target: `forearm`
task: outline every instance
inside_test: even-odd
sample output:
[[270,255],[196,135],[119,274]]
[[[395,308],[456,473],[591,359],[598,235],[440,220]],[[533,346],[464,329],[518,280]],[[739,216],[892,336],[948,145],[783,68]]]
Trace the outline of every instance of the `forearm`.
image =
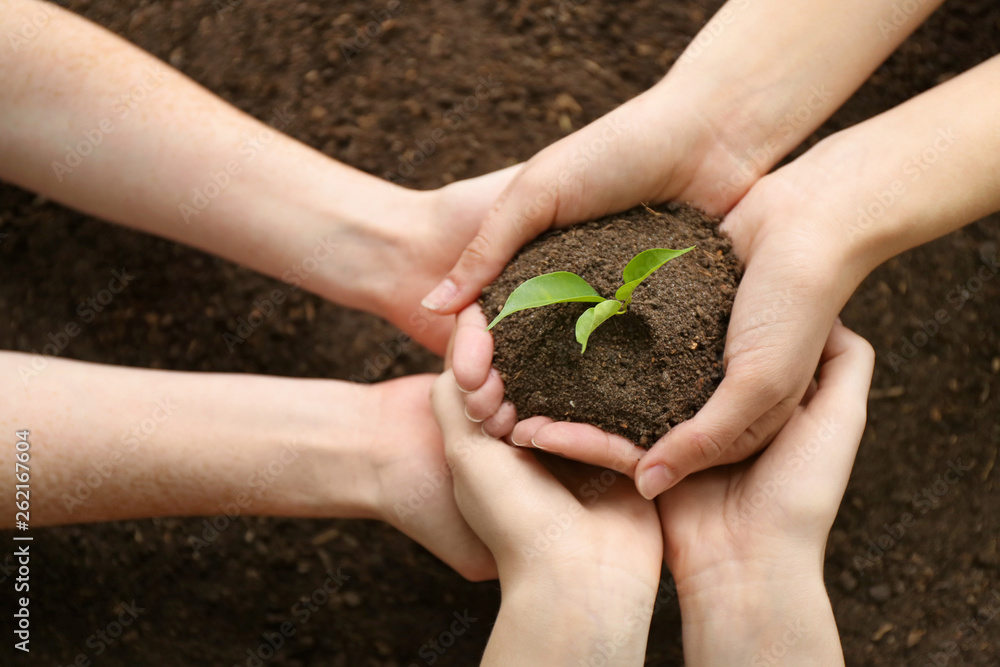
[[883,261],[917,245],[931,240],[1000,209],[1000,140],[995,120],[1000,116],[1000,56],[993,59],[889,111],[829,138],[777,174],[784,179],[786,173],[793,189],[796,182],[809,181],[827,190],[829,208],[840,215],[831,222],[855,266],[855,274],[862,277]]
[[483,666],[534,665],[571,666],[597,664],[615,667],[644,665],[645,651],[656,586],[637,586],[634,580],[605,580],[591,572],[574,576],[568,572],[511,583],[501,570],[502,605],[482,661]]
[[685,663],[693,667],[728,667],[732,665],[776,665],[828,667],[843,664],[843,656],[836,624],[820,572],[798,575],[795,568],[778,564],[774,570],[744,569],[738,566],[719,567],[691,581],[678,582],[678,592],[682,614]]
[[724,163],[726,168],[712,167],[721,180],[714,186],[722,198],[727,190],[742,192],[808,136],[850,97],[884,59],[944,1],[916,2],[913,12],[902,12],[895,0],[819,0],[791,3],[780,0],[729,0],[694,39],[667,75],[651,92],[657,99],[683,100],[697,109],[708,125],[707,132],[716,138],[714,150],[721,154],[705,156],[705,164]]
[[36,36],[3,50],[0,74],[0,177],[92,215],[195,246],[350,305],[362,307],[370,303],[367,295],[358,293],[357,272],[371,261],[379,243],[395,236],[393,226],[412,207],[415,194],[338,163],[279,132],[297,120],[288,108],[274,109],[264,123],[241,112],[165,64],[101,28],[52,4],[23,0],[0,0],[0,34],[18,35],[22,21],[43,13],[48,17]]
[[[374,517],[376,479],[367,457],[366,393],[376,389],[332,381],[288,379],[248,375],[189,373],[120,368],[17,353],[0,353],[0,383],[4,397],[0,427],[7,443],[0,451],[0,466],[14,471],[14,431],[30,430],[31,521],[35,525],[154,517],[228,514],[306,516]],[[13,498],[13,473],[0,477],[0,494]],[[4,516],[0,525],[9,526],[14,516]]]

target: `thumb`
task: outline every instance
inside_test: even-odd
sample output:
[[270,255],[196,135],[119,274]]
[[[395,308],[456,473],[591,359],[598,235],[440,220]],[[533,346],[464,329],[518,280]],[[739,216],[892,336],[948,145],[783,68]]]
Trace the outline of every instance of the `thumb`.
[[424,307],[439,314],[454,314],[478,298],[482,289],[499,275],[508,262],[521,247],[550,226],[554,220],[558,199],[556,182],[548,189],[541,184],[544,179],[538,175],[538,167],[529,163],[511,182],[488,213],[477,235],[464,250],[452,270],[421,302]]
[[[491,209],[477,235],[469,244],[450,273],[422,302],[427,309],[440,314],[453,314],[473,301],[484,287],[499,275],[507,263],[524,244],[549,228],[597,218],[612,212],[625,210],[643,201],[664,201],[679,193],[669,177],[674,168],[669,133],[640,132],[639,127],[650,127],[652,102],[640,96],[543,150],[525,164]],[[657,156],[653,161],[636,158],[645,154]]]
[[636,471],[636,486],[644,497],[651,499],[670,488],[690,474],[717,465],[739,461],[754,453],[767,443],[789,417],[801,398],[801,394],[792,396],[778,378],[762,375],[757,364],[738,364],[734,360],[716,391],[709,400],[693,418],[677,426],[660,439],[640,461]]

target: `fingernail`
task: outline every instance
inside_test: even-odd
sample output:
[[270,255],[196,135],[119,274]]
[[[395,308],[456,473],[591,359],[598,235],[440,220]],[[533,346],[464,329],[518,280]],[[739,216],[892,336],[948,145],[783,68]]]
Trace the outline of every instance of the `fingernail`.
[[471,421],[475,423],[480,423],[484,421],[484,419],[475,419],[470,416],[468,410],[468,406],[465,406],[464,410],[465,412],[465,416]]
[[549,449],[545,447],[538,444],[534,438],[532,438],[531,443],[533,447],[543,451],[550,451]]
[[641,495],[647,499],[651,500],[668,489],[673,485],[673,478],[666,466],[659,464],[647,469],[640,474],[637,480],[637,487]]
[[463,393],[466,394],[470,394],[474,393],[475,390],[467,390],[458,385],[459,390]]
[[437,311],[444,308],[453,301],[458,292],[457,285],[450,279],[445,279],[424,298],[421,303],[427,309],[433,311]]
[[524,448],[529,446],[529,443],[519,443],[513,439],[512,435],[511,438],[511,443],[516,446]]
[[483,435],[488,438],[493,438],[493,436],[488,433],[485,429],[485,423],[483,423],[480,428]]

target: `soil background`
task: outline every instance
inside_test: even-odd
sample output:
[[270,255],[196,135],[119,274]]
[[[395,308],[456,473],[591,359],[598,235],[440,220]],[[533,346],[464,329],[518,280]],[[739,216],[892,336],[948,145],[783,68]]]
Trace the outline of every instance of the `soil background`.
[[[499,1],[402,3],[394,19],[347,61],[339,45],[352,41],[384,3],[226,0],[74,0],[65,4],[171,63],[246,112],[267,121],[278,108],[299,115],[286,131],[341,161],[415,187],[428,188],[520,161],[652,85],[721,2]],[[1000,665],[1000,618],[985,612],[1000,590],[1000,495],[996,462],[1000,445],[1000,278],[969,283],[1000,243],[996,216],[889,262],[865,281],[844,312],[844,321],[872,341],[878,354],[869,425],[847,496],[830,540],[826,573],[849,665]],[[33,652],[8,659],[10,635],[3,637],[0,664],[67,665],[83,652],[96,665],[244,665],[248,650],[288,619],[295,605],[323,584],[326,569],[340,567],[353,576],[334,598],[316,610],[266,664],[293,666],[475,665],[485,643],[499,600],[496,584],[468,584],[406,538],[377,523],[246,518],[195,559],[184,537],[202,530],[201,519],[167,519],[35,531],[32,587]],[[0,188],[0,314],[0,348],[32,351],[74,316],[72,304],[104,287],[111,269],[134,266],[140,278],[63,352],[67,357],[130,366],[341,378],[354,376],[397,332],[377,320],[298,293],[231,355],[222,338],[277,283],[198,252],[79,215],[10,186]],[[864,88],[808,143],[890,107],[1000,52],[1000,5],[992,0],[951,0],[876,73]],[[451,130],[430,157],[410,172],[413,151],[487,73],[503,83],[493,97]],[[647,665],[681,665],[678,607],[665,581],[651,633]],[[134,600],[145,610],[120,640],[97,657],[87,638],[116,618],[120,603]],[[905,364],[890,362],[940,308],[950,316]],[[437,359],[412,349],[384,377],[438,368]],[[448,636],[454,613],[476,619],[461,636]],[[10,608],[11,582],[0,585],[4,611]],[[1,556],[9,564],[10,537],[4,534]],[[902,532],[893,527],[908,514],[913,517]],[[946,481],[949,466],[965,471]]]

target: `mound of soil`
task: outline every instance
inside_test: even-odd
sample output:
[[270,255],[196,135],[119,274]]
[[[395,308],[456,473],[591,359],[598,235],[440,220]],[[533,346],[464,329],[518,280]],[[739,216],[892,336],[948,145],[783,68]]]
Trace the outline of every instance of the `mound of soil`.
[[493,330],[495,341],[494,366],[501,372],[508,396],[522,417],[542,415],[558,420],[590,423],[648,447],[673,426],[693,416],[710,396],[723,376],[722,357],[727,324],[742,270],[728,239],[717,230],[718,222],[689,207],[671,203],[658,209],[643,207],[546,234],[524,248],[479,300],[490,321],[499,313],[511,291],[529,278],[555,271],[571,271],[583,277],[601,294],[610,298],[622,283],[622,270],[634,255],[651,248],[697,248],[667,263],[636,289],[628,313],[610,318],[591,335],[585,354],[574,336],[576,320],[592,303],[565,303],[522,311],[505,318]]

